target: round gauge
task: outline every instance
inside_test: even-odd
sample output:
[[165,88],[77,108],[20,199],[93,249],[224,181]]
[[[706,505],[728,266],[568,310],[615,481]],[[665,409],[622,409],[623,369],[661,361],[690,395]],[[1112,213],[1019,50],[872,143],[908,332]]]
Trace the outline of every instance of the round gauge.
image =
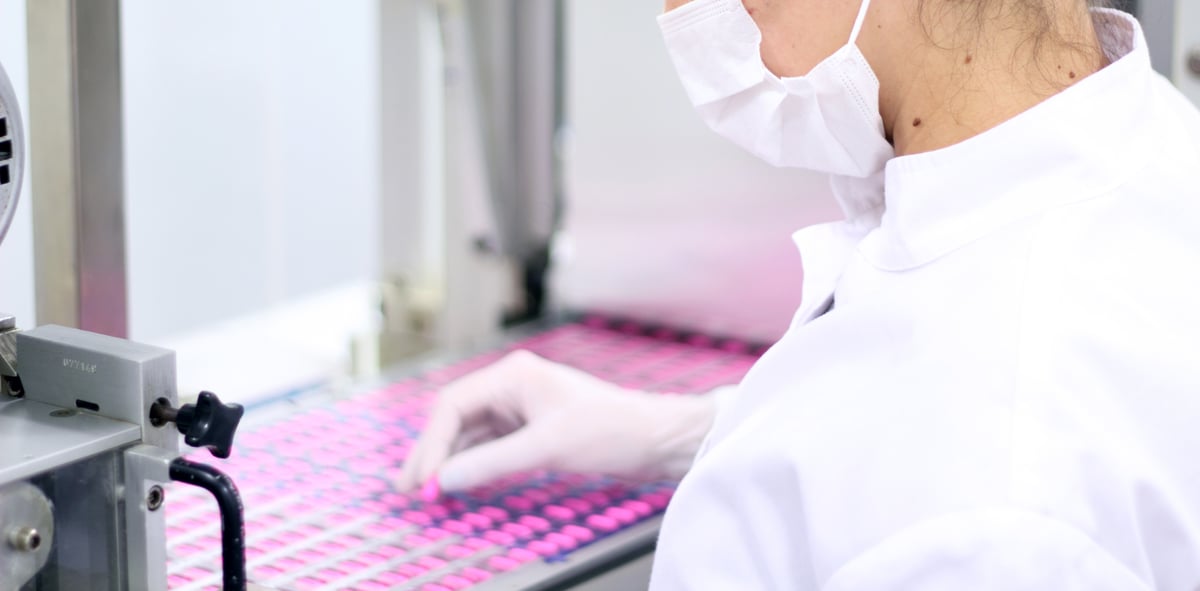
[[12,88],[6,73],[0,64],[0,242],[2,242],[14,215],[19,197],[24,167],[24,136],[20,111]]

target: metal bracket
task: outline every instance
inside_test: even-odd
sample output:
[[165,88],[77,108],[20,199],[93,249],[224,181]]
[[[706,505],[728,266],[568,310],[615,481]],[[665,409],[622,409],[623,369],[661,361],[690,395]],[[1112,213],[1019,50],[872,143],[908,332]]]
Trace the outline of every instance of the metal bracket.
[[124,466],[125,476],[124,497],[129,590],[134,591],[157,591],[167,588],[165,513],[162,509],[165,502],[165,495],[162,485],[169,482],[170,463],[179,456],[175,453],[150,445],[138,445],[124,451]]

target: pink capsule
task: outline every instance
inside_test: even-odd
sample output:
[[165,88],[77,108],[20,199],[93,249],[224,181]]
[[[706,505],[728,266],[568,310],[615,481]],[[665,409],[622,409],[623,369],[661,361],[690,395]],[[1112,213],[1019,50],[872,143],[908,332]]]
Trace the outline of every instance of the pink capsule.
[[409,522],[422,526],[427,526],[432,523],[432,519],[429,514],[422,511],[411,510],[403,513],[402,517]]
[[427,570],[414,564],[403,564],[396,567],[395,572],[396,572],[408,578],[413,578],[421,575],[425,573]]
[[423,532],[424,536],[432,540],[439,540],[454,535],[444,529],[433,527],[428,527]]
[[441,525],[443,529],[457,534],[466,535],[472,532],[473,528],[469,525],[461,521],[453,520],[445,520]]
[[640,500],[647,504],[655,510],[662,510],[668,505],[668,496],[658,493],[647,493],[640,496]]
[[429,570],[436,570],[444,567],[447,563],[446,561],[435,556],[426,555],[417,559],[415,563]]
[[492,530],[483,534],[484,539],[499,545],[505,546],[513,544],[516,540],[511,534],[496,530]]
[[536,504],[544,504],[550,501],[551,495],[542,489],[532,488],[524,491],[523,496]]
[[606,532],[614,531],[619,528],[619,523],[613,518],[600,514],[592,514],[586,520],[586,524],[590,527],[594,529]]
[[506,556],[493,556],[488,561],[488,566],[493,570],[499,572],[506,572],[514,570],[521,565],[521,563]]
[[595,539],[595,534],[587,528],[576,525],[566,525],[561,530],[562,533],[575,539],[582,543],[586,543]]
[[472,527],[483,530],[493,527],[493,519],[478,513],[467,513],[461,516],[461,520]]
[[548,505],[543,508],[543,513],[552,519],[560,521],[572,521],[575,517],[575,512],[567,508],[560,505]]
[[492,506],[484,506],[479,509],[478,513],[494,521],[506,521],[509,517],[508,512],[500,508]]
[[503,498],[503,503],[508,507],[519,512],[527,512],[533,509],[533,502],[526,498],[513,495]]
[[477,551],[464,546],[455,544],[446,547],[443,553],[446,557],[452,560],[455,560],[467,557],[475,553]]
[[495,543],[478,537],[472,537],[465,540],[462,544],[475,550],[487,549],[496,545]]
[[533,540],[526,545],[528,549],[542,556],[548,557],[559,553],[559,549],[558,546],[550,542],[542,540]]
[[446,588],[457,591],[470,587],[475,583],[463,577],[455,575],[448,575],[439,582]]
[[544,540],[553,544],[564,550],[571,550],[577,547],[578,543],[575,538],[562,533],[552,532],[545,535]]
[[501,530],[518,538],[529,538],[533,533],[530,527],[516,523],[506,523],[501,528]]
[[507,553],[509,557],[522,563],[532,562],[538,559],[540,557],[536,553],[530,550],[522,548],[514,548]]
[[649,504],[642,501],[634,500],[629,500],[624,502],[621,506],[635,513],[639,517],[646,517],[653,513],[653,509]]
[[606,510],[604,514],[622,524],[626,525],[631,524],[637,521],[637,515],[632,511],[628,509],[620,507],[611,507]]
[[492,573],[476,567],[465,567],[459,574],[464,578],[477,583],[490,579],[492,577]]
[[550,522],[543,518],[533,515],[527,515],[520,518],[518,522],[536,532],[544,532],[549,530],[551,526]]

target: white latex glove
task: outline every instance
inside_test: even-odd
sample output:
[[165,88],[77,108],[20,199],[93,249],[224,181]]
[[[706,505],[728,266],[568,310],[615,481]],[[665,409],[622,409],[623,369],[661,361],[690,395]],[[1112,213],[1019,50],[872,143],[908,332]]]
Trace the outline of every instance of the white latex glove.
[[403,491],[427,484],[435,474],[443,492],[467,489],[515,472],[543,469],[607,474],[637,479],[673,478],[682,476],[689,468],[695,454],[712,423],[716,409],[713,396],[658,395],[622,388],[570,367],[556,364],[527,351],[515,351],[494,364],[453,382],[442,391],[425,430],[410,455],[397,484]]

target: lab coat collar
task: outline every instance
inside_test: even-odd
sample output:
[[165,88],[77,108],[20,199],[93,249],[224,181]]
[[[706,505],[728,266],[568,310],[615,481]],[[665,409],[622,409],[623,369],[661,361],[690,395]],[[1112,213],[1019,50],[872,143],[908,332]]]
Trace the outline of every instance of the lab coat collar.
[[[884,211],[878,227],[864,237],[858,251],[876,268],[895,271],[917,267],[949,253],[1005,225],[1038,214],[1056,206],[1085,200],[1109,191],[1141,166],[1137,158],[1148,159],[1153,134],[1145,130],[1146,103],[1151,100],[1154,76],[1141,29],[1136,20],[1123,12],[1099,9],[1094,12],[1101,38],[1111,64],[1012,119],[962,142],[939,150],[894,158],[888,162],[884,177]],[[863,210],[859,203],[848,214]]]

